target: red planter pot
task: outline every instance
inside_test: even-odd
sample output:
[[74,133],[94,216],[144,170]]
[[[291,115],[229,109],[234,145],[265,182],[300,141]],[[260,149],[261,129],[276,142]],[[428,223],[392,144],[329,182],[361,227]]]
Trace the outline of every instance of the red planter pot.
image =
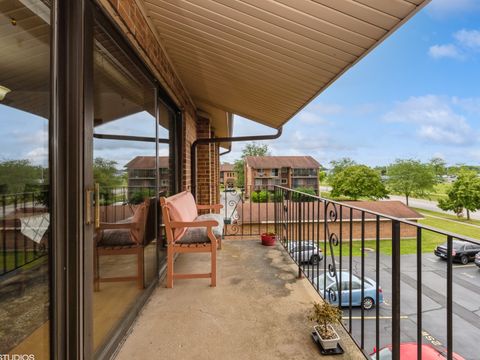
[[267,246],[271,246],[275,245],[276,237],[276,235],[274,234],[265,233],[261,235],[261,239],[262,245]]

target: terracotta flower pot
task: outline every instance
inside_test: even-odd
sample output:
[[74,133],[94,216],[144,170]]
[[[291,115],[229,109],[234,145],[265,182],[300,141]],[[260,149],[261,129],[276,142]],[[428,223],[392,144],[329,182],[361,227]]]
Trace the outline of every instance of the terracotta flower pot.
[[276,237],[277,236],[273,233],[265,233],[261,234],[261,239],[262,245],[267,246],[271,246],[275,245]]

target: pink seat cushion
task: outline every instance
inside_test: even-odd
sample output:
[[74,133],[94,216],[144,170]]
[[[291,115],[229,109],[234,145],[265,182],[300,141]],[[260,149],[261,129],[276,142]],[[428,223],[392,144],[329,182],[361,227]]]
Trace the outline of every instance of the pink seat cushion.
[[137,207],[135,211],[131,221],[134,224],[130,231],[130,234],[133,240],[138,244],[142,244],[144,241],[145,226],[147,206],[144,202]]
[[[168,208],[171,221],[187,222],[191,222],[195,220],[198,216],[197,207],[193,196],[189,191],[185,191],[178,194],[172,196],[166,199],[167,208]],[[178,228],[174,230],[174,235],[175,241],[182,237],[186,230],[186,228]]]

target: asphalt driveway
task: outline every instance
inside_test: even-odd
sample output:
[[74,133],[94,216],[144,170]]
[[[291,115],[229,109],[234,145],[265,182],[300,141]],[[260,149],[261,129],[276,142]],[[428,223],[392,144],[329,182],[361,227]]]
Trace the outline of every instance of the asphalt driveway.
[[[459,264],[453,264],[453,288],[454,304],[453,308],[454,346],[453,350],[468,360],[479,360],[477,347],[480,336],[480,269],[472,263],[464,266]],[[422,289],[423,293],[422,302],[422,331],[424,343],[433,345],[439,348],[445,348],[447,335],[446,330],[446,261],[439,259],[432,254],[427,253],[422,256]],[[402,342],[416,342],[417,325],[417,286],[416,255],[402,255],[401,266],[401,328]],[[392,291],[391,286],[391,257],[381,254],[380,261],[380,285],[383,290],[385,302],[380,305],[380,346],[391,344],[391,310]],[[365,311],[364,336],[365,350],[370,353],[375,348],[375,310]],[[359,344],[361,339],[361,311],[358,307],[352,310],[352,333]],[[365,257],[365,275],[375,280],[375,253],[367,253]],[[360,275],[361,268],[360,257],[353,257],[353,274]],[[311,278],[317,275],[316,266],[308,266]],[[349,311],[348,307],[344,312],[344,318],[348,329]],[[342,268],[348,272],[348,259],[344,258]],[[322,260],[319,267],[319,273],[323,272],[324,265]]]

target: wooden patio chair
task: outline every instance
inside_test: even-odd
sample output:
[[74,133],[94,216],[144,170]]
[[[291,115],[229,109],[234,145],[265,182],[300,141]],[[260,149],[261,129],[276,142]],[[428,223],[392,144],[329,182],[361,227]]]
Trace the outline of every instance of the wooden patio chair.
[[[99,291],[101,282],[131,281],[136,280],[138,289],[144,289],[144,257],[145,237],[146,221],[150,206],[150,199],[148,199],[136,208],[132,217],[122,221],[114,223],[100,223],[100,227],[96,231],[94,251],[94,285],[95,291]],[[99,258],[104,255],[137,255],[137,274],[134,276],[110,277],[101,277],[100,272]]]
[[[223,232],[223,216],[217,213],[211,213],[198,215],[198,210],[207,210],[219,212],[222,207],[220,204],[214,205],[197,205],[191,193],[186,191],[167,198],[161,196],[160,201],[167,239],[167,288],[173,288],[173,279],[204,278],[210,278],[212,287],[216,286],[216,261],[217,247],[221,249],[221,240]],[[211,252],[211,273],[205,273],[181,274],[174,272],[174,258],[176,253],[194,253],[197,252]]]

